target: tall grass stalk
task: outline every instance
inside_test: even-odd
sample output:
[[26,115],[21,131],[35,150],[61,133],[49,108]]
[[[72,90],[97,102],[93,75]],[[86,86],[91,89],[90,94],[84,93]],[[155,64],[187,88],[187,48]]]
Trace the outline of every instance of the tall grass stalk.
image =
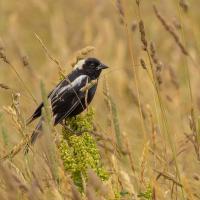
[[138,70],[136,64],[136,59],[134,58],[133,45],[134,43],[131,35],[130,32],[128,24],[128,19],[125,9],[124,11],[124,6],[122,2],[120,0],[119,2],[119,7],[120,7],[123,14],[121,16],[123,19],[123,23],[125,30],[126,35],[127,37],[127,41],[129,53],[129,55],[131,59],[131,70],[133,67],[133,73],[135,86],[136,90],[138,105],[139,112],[141,125],[143,134],[145,140],[146,142],[147,137],[146,133],[144,120],[142,112],[141,100],[140,91],[140,87],[138,79]]
[[56,151],[56,147],[54,141],[52,132],[53,134],[54,130],[53,132],[52,116],[52,112],[51,109],[50,102],[48,102],[46,90],[43,82],[42,81],[40,85],[42,98],[44,104],[44,108],[42,112],[42,117],[44,118],[43,131],[44,133],[49,134],[45,137],[47,138],[48,146],[46,142],[47,148],[46,146],[47,151],[46,153],[47,163],[51,171],[53,179],[57,185],[59,183],[58,168],[58,161]]
[[[161,118],[165,132],[167,136],[168,141],[170,145],[175,163],[176,171],[177,174],[180,182],[181,182],[181,177],[178,165],[177,158],[176,154],[177,156],[175,145],[171,137],[171,132],[169,128],[169,125],[167,120],[166,113],[161,97],[160,93],[156,79],[154,72],[153,65],[149,51],[147,46],[147,48],[145,49],[148,59],[149,59],[150,67],[154,83],[155,89],[157,94],[159,105],[161,112]],[[138,10],[140,21],[142,21],[141,13],[140,8],[140,4],[136,4],[138,5]],[[183,190],[181,187],[182,195],[182,199],[185,199]],[[142,42],[144,43],[143,40]]]

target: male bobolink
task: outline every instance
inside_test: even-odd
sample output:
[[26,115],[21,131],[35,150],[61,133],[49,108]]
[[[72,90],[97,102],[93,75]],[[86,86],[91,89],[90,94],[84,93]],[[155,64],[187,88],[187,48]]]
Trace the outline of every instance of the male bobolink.
[[[61,122],[66,118],[75,116],[79,114],[86,109],[92,100],[95,94],[99,77],[103,69],[109,68],[108,67],[95,58],[88,58],[79,61],[75,66],[72,72],[66,76],[64,80],[63,80],[50,92],[48,96],[48,100],[50,101],[53,115],[53,124],[56,125]],[[38,136],[42,131],[42,124],[44,119],[41,117],[42,111],[43,105],[44,107],[43,101],[35,111],[32,116],[28,119],[27,125],[29,124],[37,118],[41,116],[40,120],[31,136],[31,144],[33,144]],[[91,86],[87,88],[88,84],[96,80],[96,84],[92,84]]]

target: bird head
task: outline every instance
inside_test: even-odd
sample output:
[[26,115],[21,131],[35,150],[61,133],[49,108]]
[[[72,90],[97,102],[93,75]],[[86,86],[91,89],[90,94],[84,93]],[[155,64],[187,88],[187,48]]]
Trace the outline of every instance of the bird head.
[[98,79],[98,78],[100,75],[103,69],[107,69],[109,67],[99,61],[98,59],[94,58],[87,58],[82,60],[81,60],[75,65],[74,69],[81,72],[81,74],[88,75],[92,80],[94,79]]

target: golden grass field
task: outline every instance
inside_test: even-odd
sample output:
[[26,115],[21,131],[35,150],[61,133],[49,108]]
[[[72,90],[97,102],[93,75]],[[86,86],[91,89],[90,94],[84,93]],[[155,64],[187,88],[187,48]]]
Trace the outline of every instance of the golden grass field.
[[[77,200],[81,199],[132,200],[181,200],[185,199],[192,200],[200,199],[200,65],[200,21],[199,2],[194,0],[76,0],[72,1],[68,0],[22,0],[18,1],[10,0],[0,0],[0,158],[0,200],[27,199],[72,199]],[[100,79],[97,93],[91,105],[95,111],[95,133],[93,137],[101,156],[100,160],[109,177],[107,181],[102,181],[88,165],[88,173],[81,193],[68,172],[64,167],[58,148],[62,130],[61,124],[54,128],[49,125],[43,135],[36,143],[28,154],[24,155],[23,149],[36,123],[26,126],[25,121],[32,113],[37,105],[42,99],[41,92],[41,81],[45,87],[42,92],[50,91],[60,79],[60,74],[70,72],[74,63],[82,57],[96,56],[110,67],[103,73]]]

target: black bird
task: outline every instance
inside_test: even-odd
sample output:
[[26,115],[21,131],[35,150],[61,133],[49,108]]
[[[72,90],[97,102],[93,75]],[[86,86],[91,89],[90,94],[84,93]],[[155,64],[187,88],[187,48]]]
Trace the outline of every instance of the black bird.
[[[71,73],[64,78],[66,79],[63,80],[49,93],[48,98],[51,104],[52,111],[53,115],[53,124],[56,125],[61,122],[66,118],[74,117],[84,111],[89,104],[92,100],[95,94],[97,87],[98,79],[103,69],[109,68],[108,67],[95,58],[88,58],[79,61],[75,66]],[[41,117],[40,120],[32,134],[30,143],[33,144],[42,131],[42,127],[43,119],[41,115],[43,106],[44,106],[43,101],[38,107],[33,114],[28,120],[27,125],[36,119],[36,118]],[[90,82],[97,80],[96,84],[91,84],[91,86],[84,90]]]

